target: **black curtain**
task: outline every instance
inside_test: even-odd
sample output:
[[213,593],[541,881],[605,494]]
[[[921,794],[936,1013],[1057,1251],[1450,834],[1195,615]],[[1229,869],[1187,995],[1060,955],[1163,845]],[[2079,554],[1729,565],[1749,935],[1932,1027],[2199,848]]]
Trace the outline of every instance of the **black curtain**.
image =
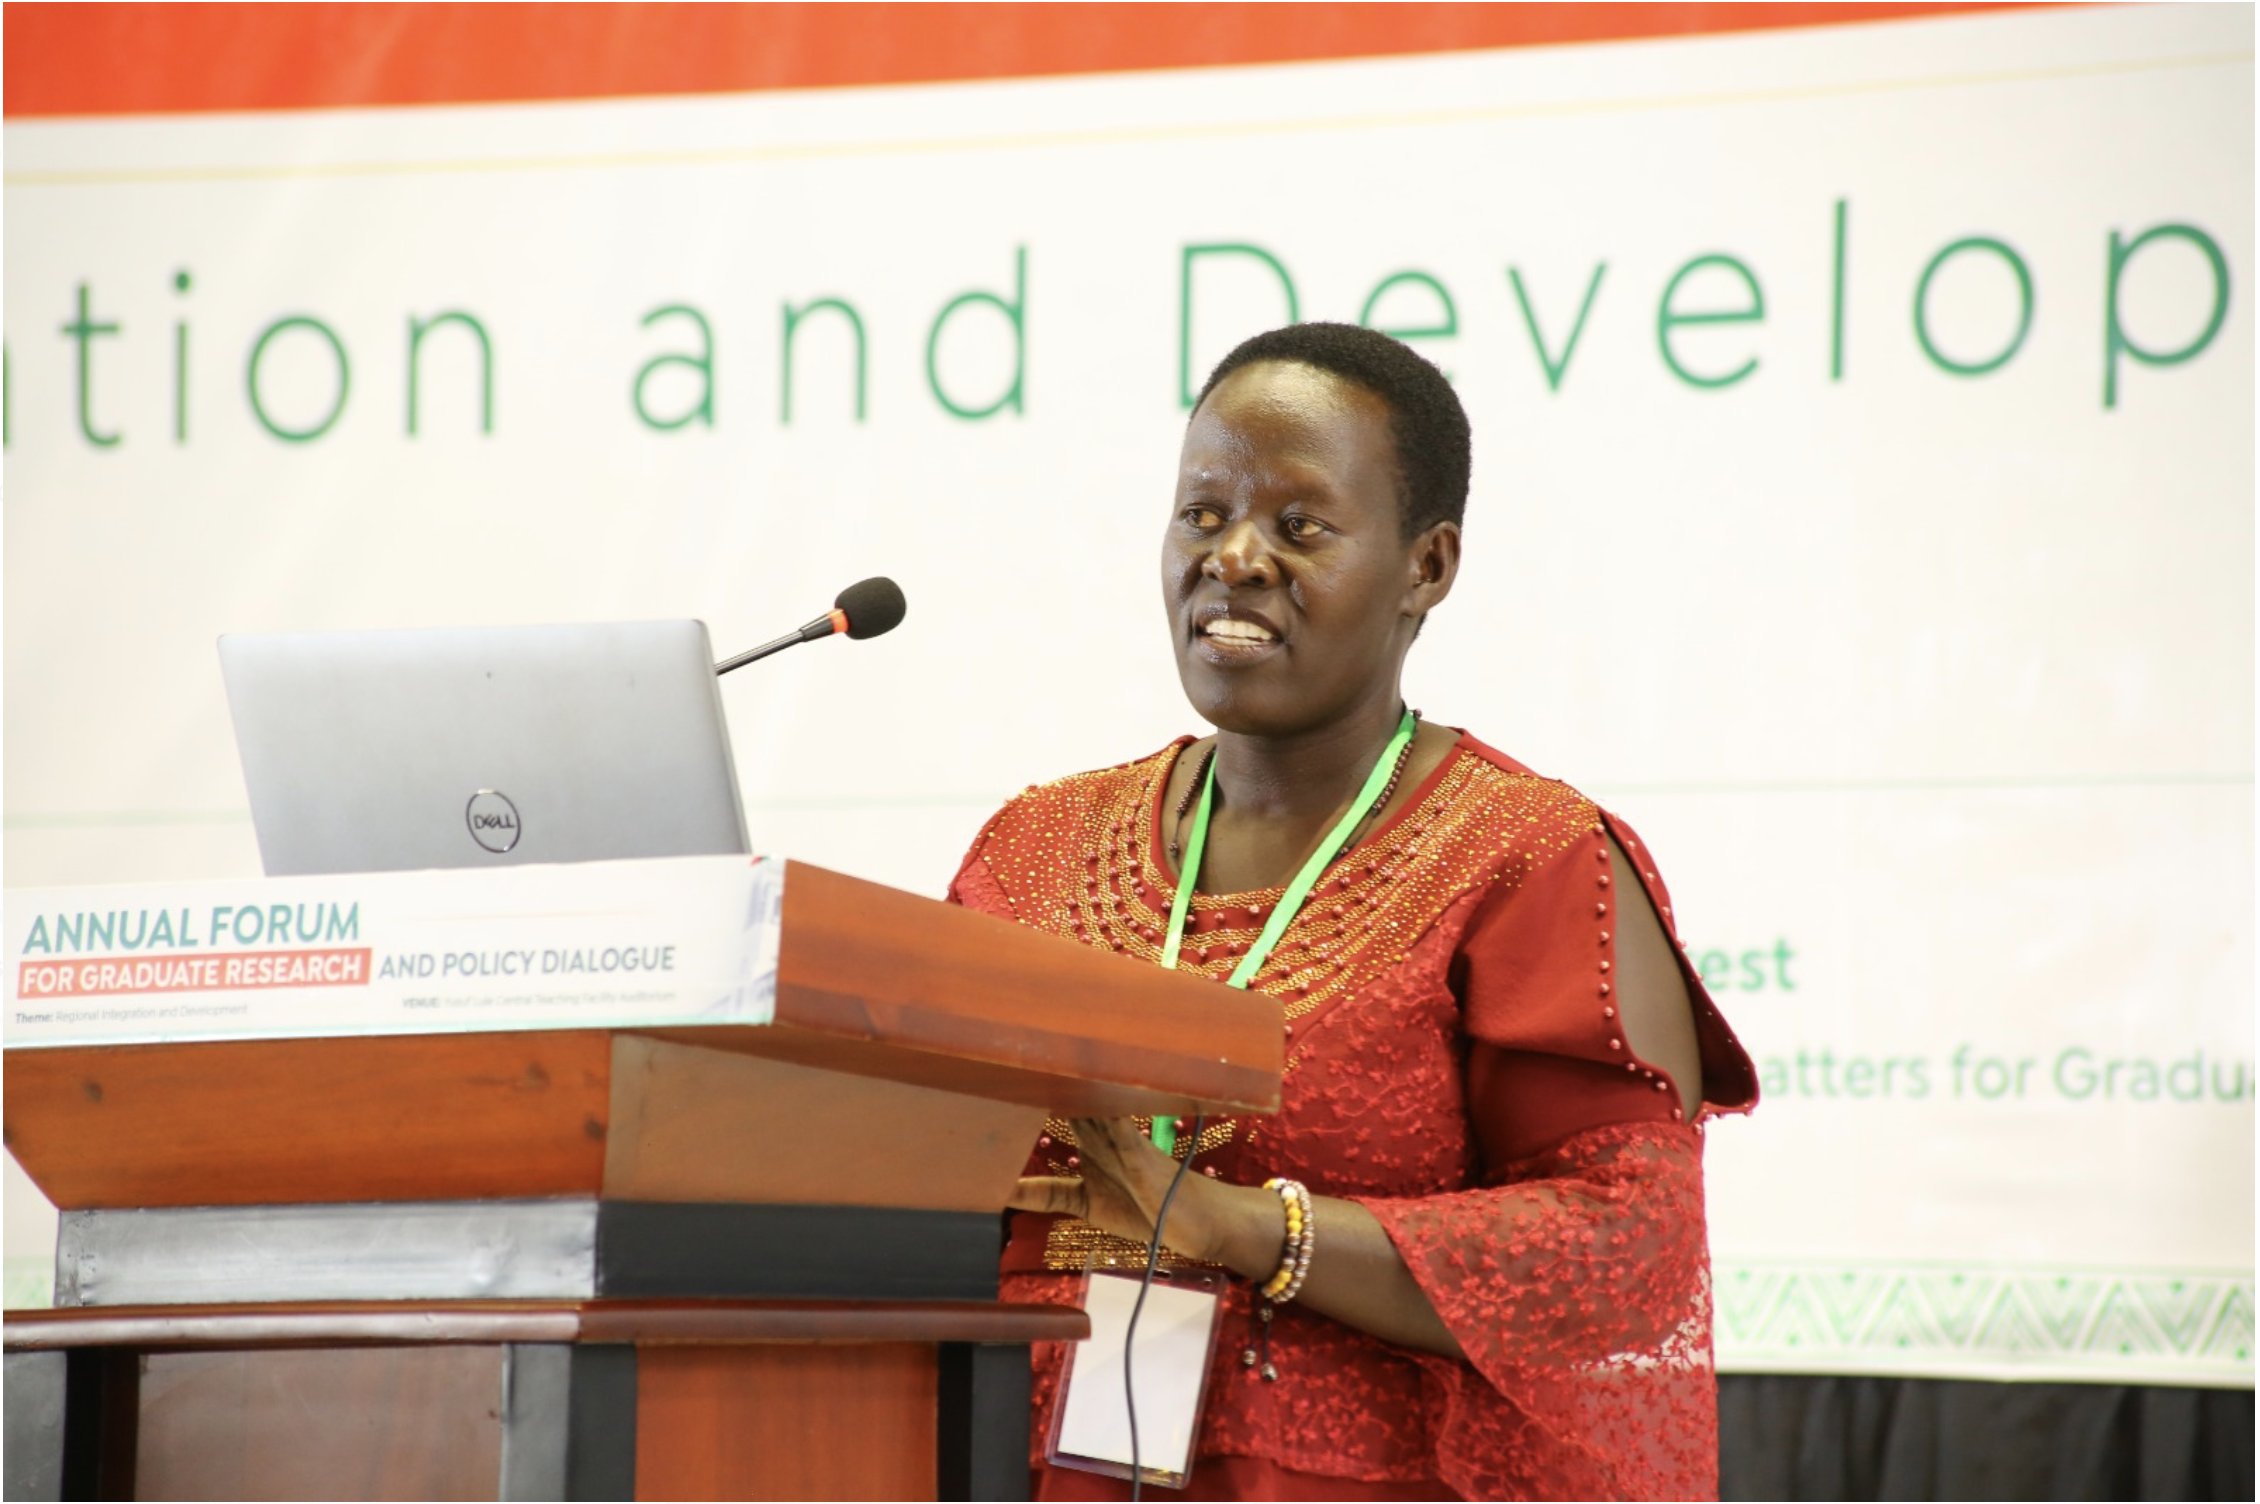
[[1854,1500],[2032,1499],[2252,1500],[2254,1496],[2254,1391],[2046,1383],[1997,1383],[1856,1377],[1725,1375],[1720,1380],[1721,1493],[1726,1500],[1803,1499]]

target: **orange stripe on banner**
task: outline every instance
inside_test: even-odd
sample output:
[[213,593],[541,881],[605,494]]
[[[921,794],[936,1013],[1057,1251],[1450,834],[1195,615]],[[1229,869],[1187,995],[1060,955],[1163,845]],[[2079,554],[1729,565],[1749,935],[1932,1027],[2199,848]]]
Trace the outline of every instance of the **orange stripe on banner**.
[[1394,4],[554,4],[138,4],[8,3],[3,12],[7,118],[492,102],[890,84],[1412,54],[1801,27],[1999,8],[1986,3]]

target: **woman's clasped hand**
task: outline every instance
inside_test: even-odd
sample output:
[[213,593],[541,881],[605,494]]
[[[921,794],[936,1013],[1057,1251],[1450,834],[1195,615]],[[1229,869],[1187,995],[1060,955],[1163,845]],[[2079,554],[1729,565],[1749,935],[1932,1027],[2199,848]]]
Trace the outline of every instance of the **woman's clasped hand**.
[[[1009,1203],[1014,1210],[1076,1218],[1115,1237],[1141,1244],[1149,1243],[1165,1196],[1179,1167],[1177,1160],[1159,1151],[1133,1119],[1071,1119],[1078,1175],[1023,1177]],[[1210,1203],[1213,1183],[1189,1175],[1171,1206],[1164,1245],[1176,1253],[1203,1262],[1222,1263],[1216,1208]]]

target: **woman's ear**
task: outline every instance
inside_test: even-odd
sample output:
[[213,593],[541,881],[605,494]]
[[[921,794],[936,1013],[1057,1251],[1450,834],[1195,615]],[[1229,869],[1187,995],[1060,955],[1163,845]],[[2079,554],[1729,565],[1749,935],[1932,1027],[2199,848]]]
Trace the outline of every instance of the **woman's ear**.
[[1411,548],[1412,572],[1406,599],[1406,615],[1423,616],[1447,597],[1456,578],[1461,553],[1461,530],[1457,522],[1443,521],[1432,525],[1416,537]]

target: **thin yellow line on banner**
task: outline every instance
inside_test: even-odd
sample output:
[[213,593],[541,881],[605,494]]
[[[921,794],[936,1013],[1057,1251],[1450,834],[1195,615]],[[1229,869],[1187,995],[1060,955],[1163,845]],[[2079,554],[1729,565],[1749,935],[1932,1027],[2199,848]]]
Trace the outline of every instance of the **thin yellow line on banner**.
[[[2255,56],[2249,51],[2127,62],[1796,88],[1293,120],[1215,123],[924,139],[450,160],[5,172],[0,179],[8,187],[61,187],[522,172],[589,171],[886,156],[910,156],[1200,140],[1227,137],[1434,127],[1526,119],[1792,102],[1933,89],[2000,85],[2250,64]],[[555,102],[530,100],[519,104],[463,108],[514,108]]]

